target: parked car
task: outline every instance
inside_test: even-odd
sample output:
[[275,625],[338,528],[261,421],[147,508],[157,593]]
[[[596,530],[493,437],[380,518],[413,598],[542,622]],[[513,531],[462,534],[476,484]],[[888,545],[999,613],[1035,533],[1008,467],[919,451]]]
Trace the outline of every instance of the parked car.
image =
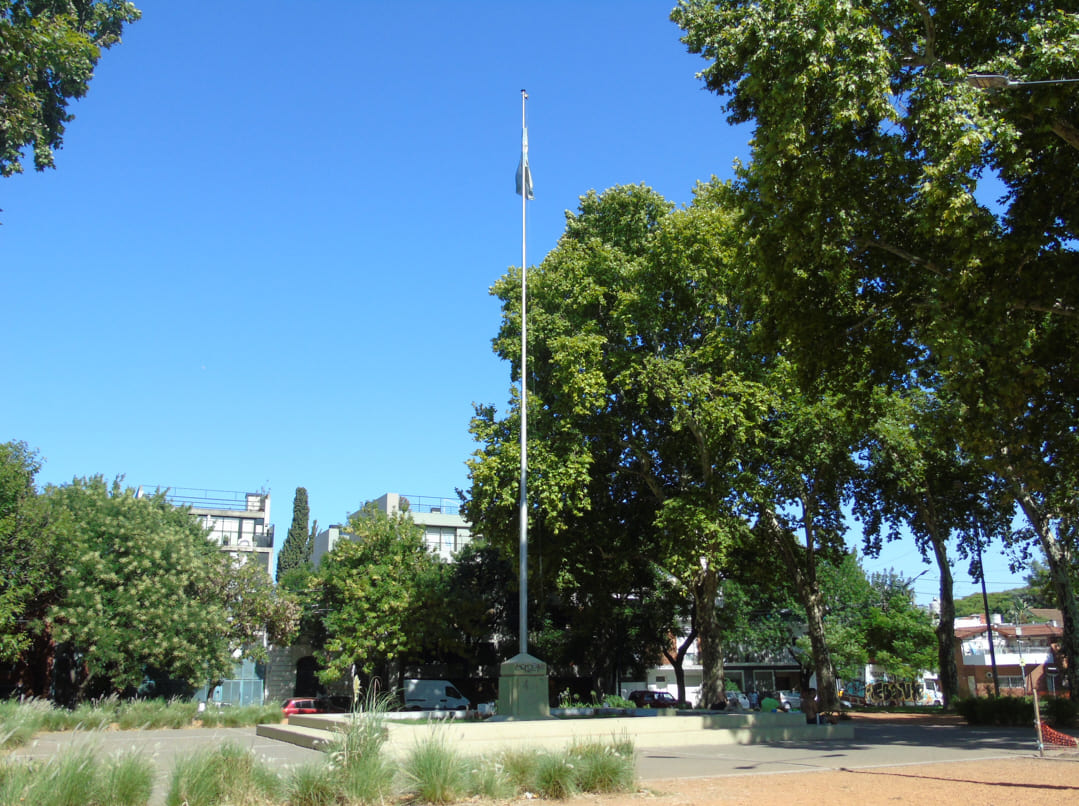
[[316,707],[320,708],[322,713],[347,713],[351,711],[351,697],[340,695],[326,695],[316,699]]
[[631,691],[628,697],[638,708],[643,708],[647,707],[656,708],[675,708],[679,707],[679,703],[670,693],[662,691],[641,690]]
[[290,698],[282,703],[282,710],[284,715],[305,714],[316,714],[325,712],[316,698],[307,697],[305,698]]
[[403,695],[405,710],[465,710],[470,706],[470,702],[449,680],[405,679]]
[[776,694],[782,708],[787,711],[794,710],[801,710],[802,700],[800,692],[792,690],[779,690]]
[[751,710],[751,705],[747,695],[739,691],[728,691],[727,693],[728,703],[735,704],[742,710]]

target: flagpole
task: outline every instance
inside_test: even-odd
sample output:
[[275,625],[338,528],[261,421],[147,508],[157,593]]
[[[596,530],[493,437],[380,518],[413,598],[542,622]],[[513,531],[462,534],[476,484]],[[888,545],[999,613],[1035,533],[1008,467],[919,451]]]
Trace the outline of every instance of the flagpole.
[[522,88],[522,170],[522,249],[521,272],[521,390],[520,467],[519,528],[520,532],[519,543],[519,650],[522,655],[527,654],[527,538],[528,521],[527,504],[527,283],[526,242],[526,215],[528,195],[527,139],[526,110],[527,92]]

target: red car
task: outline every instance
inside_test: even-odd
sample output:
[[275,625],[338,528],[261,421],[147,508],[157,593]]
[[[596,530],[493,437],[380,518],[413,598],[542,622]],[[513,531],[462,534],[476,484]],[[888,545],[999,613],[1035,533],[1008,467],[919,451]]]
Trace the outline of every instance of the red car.
[[311,714],[324,713],[325,709],[321,705],[315,698],[291,698],[282,703],[282,710],[284,715],[303,714]]

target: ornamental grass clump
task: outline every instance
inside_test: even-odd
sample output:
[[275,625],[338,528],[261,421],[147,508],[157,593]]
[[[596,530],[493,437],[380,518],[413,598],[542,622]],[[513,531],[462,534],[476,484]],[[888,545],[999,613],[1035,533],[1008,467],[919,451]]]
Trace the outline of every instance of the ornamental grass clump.
[[543,754],[538,757],[537,765],[535,771],[535,792],[543,798],[554,799],[566,799],[577,792],[575,765],[570,757],[566,754]]
[[49,702],[44,700],[29,700],[22,703],[9,700],[0,702],[0,748],[8,749],[25,745],[35,734],[41,730],[53,708]]
[[500,759],[476,758],[468,766],[468,780],[467,789],[471,796],[491,800],[507,800],[518,794],[518,790],[514,787],[504,766]]
[[33,804],[39,806],[145,806],[150,802],[153,787],[154,771],[152,762],[136,753],[118,755],[105,760],[99,759],[90,747],[80,747],[62,753],[44,762],[26,761],[9,759],[0,764],[0,806],[13,806],[17,804]]
[[497,758],[506,778],[517,792],[534,792],[536,788],[536,776],[539,760],[539,755],[533,751],[517,749],[502,752]]
[[344,725],[324,747],[328,757],[330,777],[335,786],[348,802],[371,804],[381,803],[392,795],[396,770],[383,752],[387,736],[384,716],[391,703],[389,696],[372,694],[349,715]]
[[412,748],[402,763],[402,772],[407,782],[408,793],[416,799],[426,803],[447,804],[460,800],[469,790],[469,771],[473,765],[465,760],[453,748],[449,747],[443,735],[435,732]]
[[340,802],[337,781],[327,774],[327,765],[322,763],[304,765],[293,770],[286,781],[285,788],[288,806],[335,806]]
[[580,791],[595,793],[610,793],[631,791],[635,787],[636,777],[634,749],[632,741],[626,739],[613,745],[596,741],[578,744],[571,747],[568,754],[574,773],[575,787]]
[[218,748],[203,751],[178,761],[174,768],[165,802],[167,806],[220,806],[225,803],[231,806],[269,806],[278,802],[284,789],[281,779],[267,765],[256,758],[252,751],[227,743]]

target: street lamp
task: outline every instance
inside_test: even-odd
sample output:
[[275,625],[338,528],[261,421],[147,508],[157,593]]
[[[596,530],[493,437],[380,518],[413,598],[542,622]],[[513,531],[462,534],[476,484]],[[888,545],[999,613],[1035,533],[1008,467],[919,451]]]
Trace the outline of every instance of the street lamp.
[[1030,86],[1048,85],[1079,84],[1079,78],[1036,80],[1031,81],[1017,80],[1001,74],[971,74],[966,77],[967,84],[976,89],[984,90],[1005,89]]

